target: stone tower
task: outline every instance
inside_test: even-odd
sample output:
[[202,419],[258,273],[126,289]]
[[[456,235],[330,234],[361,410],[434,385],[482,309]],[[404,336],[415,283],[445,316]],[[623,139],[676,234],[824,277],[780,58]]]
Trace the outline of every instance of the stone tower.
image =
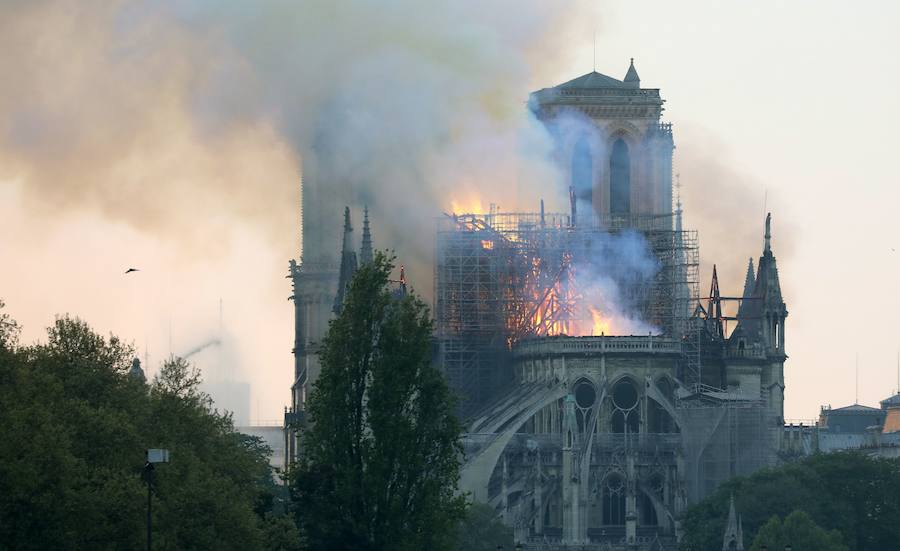
[[745,392],[759,393],[765,401],[768,419],[767,424],[773,435],[773,448],[778,449],[784,420],[784,364],[787,358],[785,343],[785,325],[788,311],[782,295],[777,265],[771,244],[772,235],[771,228],[772,216],[768,214],[765,221],[764,248],[754,277],[752,259],[749,265],[742,299],[738,313],[738,324],[728,340],[726,369],[728,386],[741,388]]
[[[342,239],[339,217],[340,207],[350,201],[345,195],[353,187],[348,185],[329,185],[338,178],[332,168],[336,162],[328,155],[325,147],[313,148],[303,154],[303,169],[301,193],[302,247],[299,261],[290,260],[288,277],[292,283],[292,294],[290,298],[294,303],[294,375],[291,390],[291,406],[285,417],[286,435],[286,461],[296,458],[297,444],[295,426],[303,422],[303,413],[312,383],[317,379],[320,369],[319,348],[335,309],[342,266],[347,256],[352,256],[352,270],[349,263],[345,272],[355,271],[356,253],[351,250],[352,233],[348,234],[350,212],[345,210],[344,234]],[[371,237],[366,216],[362,257],[371,258]]]
[[[671,125],[660,121],[664,103],[658,89],[641,88],[639,76],[632,61],[623,80],[592,72],[554,87],[540,90],[531,95],[530,106],[536,117],[545,124],[555,141],[555,156],[568,185],[573,221],[577,224],[590,222],[596,217],[606,226],[631,225],[635,217],[670,216],[672,212],[672,157],[674,146]],[[671,218],[661,218],[660,224],[667,224],[671,230]]]

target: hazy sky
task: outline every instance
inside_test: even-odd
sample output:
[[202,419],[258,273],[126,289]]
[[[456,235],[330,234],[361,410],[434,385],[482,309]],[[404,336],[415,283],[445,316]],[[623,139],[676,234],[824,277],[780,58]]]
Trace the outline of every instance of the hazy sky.
[[[55,314],[68,312],[85,318],[95,329],[131,340],[155,364],[170,351],[180,354],[219,334],[219,302],[222,298],[228,372],[252,383],[251,418],[276,420],[288,400],[292,366],[292,311],[286,261],[299,251],[299,148],[324,127],[321,112],[341,114],[325,121],[330,131],[380,143],[353,142],[353,149],[384,158],[415,145],[413,157],[399,161],[431,183],[426,194],[405,188],[408,174],[378,169],[395,186],[382,189],[376,207],[375,243],[419,260],[431,235],[416,230],[458,198],[483,189],[485,201],[512,207],[550,192],[538,188],[548,178],[535,158],[542,149],[523,117],[528,91],[560,83],[591,70],[596,29],[596,70],[622,79],[632,56],[645,87],[659,87],[667,102],[665,118],[675,124],[676,170],[681,174],[687,226],[700,230],[704,290],[715,261],[726,293],[739,293],[748,258],[760,256],[765,207],[773,212],[773,245],[790,314],[787,324],[786,417],[813,418],[820,404],[843,405],[854,401],[854,357],[859,353],[859,402],[874,404],[896,388],[900,300],[900,192],[895,159],[900,148],[900,117],[893,103],[900,94],[899,9],[894,2],[539,2],[438,2],[425,7],[411,1],[329,3],[102,2],[24,1],[0,4],[0,296],[24,327],[25,341],[39,339]],[[212,349],[195,357],[210,379],[219,355]],[[420,266],[417,279],[430,283],[431,274]],[[421,241],[397,236],[422,233]],[[131,265],[142,272],[121,275]]]

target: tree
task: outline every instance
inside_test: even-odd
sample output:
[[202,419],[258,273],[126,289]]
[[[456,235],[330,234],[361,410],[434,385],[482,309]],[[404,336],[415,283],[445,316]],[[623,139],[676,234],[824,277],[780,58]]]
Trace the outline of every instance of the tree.
[[696,551],[718,551],[726,521],[730,496],[735,495],[736,505],[742,516],[745,536],[748,542],[774,516],[785,518],[795,511],[803,511],[817,525],[838,531],[851,551],[875,551],[892,548],[900,538],[900,525],[896,521],[900,514],[900,460],[873,458],[858,451],[815,455],[802,461],[760,471],[748,477],[737,477],[725,483],[715,492],[686,512],[682,524],[685,535],[681,543],[681,549]]
[[848,547],[844,544],[840,533],[835,530],[827,531],[818,526],[804,511],[794,511],[782,521],[779,517],[774,516],[759,530],[749,551],[761,551],[765,549],[778,550],[783,549],[788,545],[797,550],[836,551],[847,551]]
[[416,295],[398,296],[388,286],[393,261],[380,252],[373,261],[361,267],[350,282],[340,314],[331,323],[322,345],[322,368],[309,399],[310,426],[302,435],[303,454],[291,474],[298,521],[311,549],[383,550],[452,549],[456,525],[465,508],[464,498],[454,495],[459,472],[461,426],[453,414],[453,399],[441,374],[430,364],[432,327],[427,306]]
[[259,440],[235,432],[230,418],[211,411],[209,398],[198,391],[199,375],[189,364],[175,357],[166,362],[151,386],[128,375],[134,350],[115,337],[103,338],[77,318],[61,317],[48,330],[47,343],[21,347],[15,343],[16,325],[6,316],[0,322],[0,547],[14,549],[141,549],[145,542],[146,488],[140,477],[146,447],[162,447],[172,450],[172,462],[156,468],[153,515],[154,549],[259,549],[291,529],[272,513],[275,491],[267,460],[268,448]]
[[500,547],[511,551],[514,546],[514,537],[513,530],[502,522],[498,517],[497,511],[489,505],[480,503],[471,503],[467,509],[465,518],[459,524],[457,532],[457,543],[456,550],[461,551],[494,551]]
[[17,323],[7,313],[2,311],[5,306],[4,300],[0,300],[0,352],[4,351],[8,352],[15,348],[17,344],[20,329]]

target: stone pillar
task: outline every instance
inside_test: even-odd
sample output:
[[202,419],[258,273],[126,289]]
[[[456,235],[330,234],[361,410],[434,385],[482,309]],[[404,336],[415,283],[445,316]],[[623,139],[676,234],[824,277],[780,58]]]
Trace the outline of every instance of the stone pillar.
[[502,468],[501,491],[501,516],[504,524],[510,525],[510,520],[508,494],[508,462],[505,452],[502,456]]
[[626,506],[625,518],[626,524],[626,543],[630,549],[635,548],[636,542],[637,511],[636,508],[636,476],[634,452],[630,451],[627,456]]
[[537,511],[534,524],[536,534],[543,534],[543,521],[544,517],[543,512],[543,498],[542,491],[543,487],[542,474],[542,458],[540,448],[536,452],[536,471],[534,493],[535,507]]
[[568,544],[579,543],[580,525],[580,499],[578,475],[578,459],[576,451],[577,427],[575,416],[575,405],[574,396],[570,394],[565,397],[563,425],[562,472],[562,507],[563,527],[562,542]]

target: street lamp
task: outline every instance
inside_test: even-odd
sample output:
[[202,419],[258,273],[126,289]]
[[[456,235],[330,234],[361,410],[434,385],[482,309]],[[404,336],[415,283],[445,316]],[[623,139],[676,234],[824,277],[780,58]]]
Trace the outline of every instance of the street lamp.
[[146,457],[146,461],[142,471],[142,477],[147,484],[148,493],[147,494],[147,551],[151,551],[152,547],[152,486],[154,471],[154,464],[159,463],[165,463],[169,462],[169,450],[165,449],[147,449],[145,453]]

